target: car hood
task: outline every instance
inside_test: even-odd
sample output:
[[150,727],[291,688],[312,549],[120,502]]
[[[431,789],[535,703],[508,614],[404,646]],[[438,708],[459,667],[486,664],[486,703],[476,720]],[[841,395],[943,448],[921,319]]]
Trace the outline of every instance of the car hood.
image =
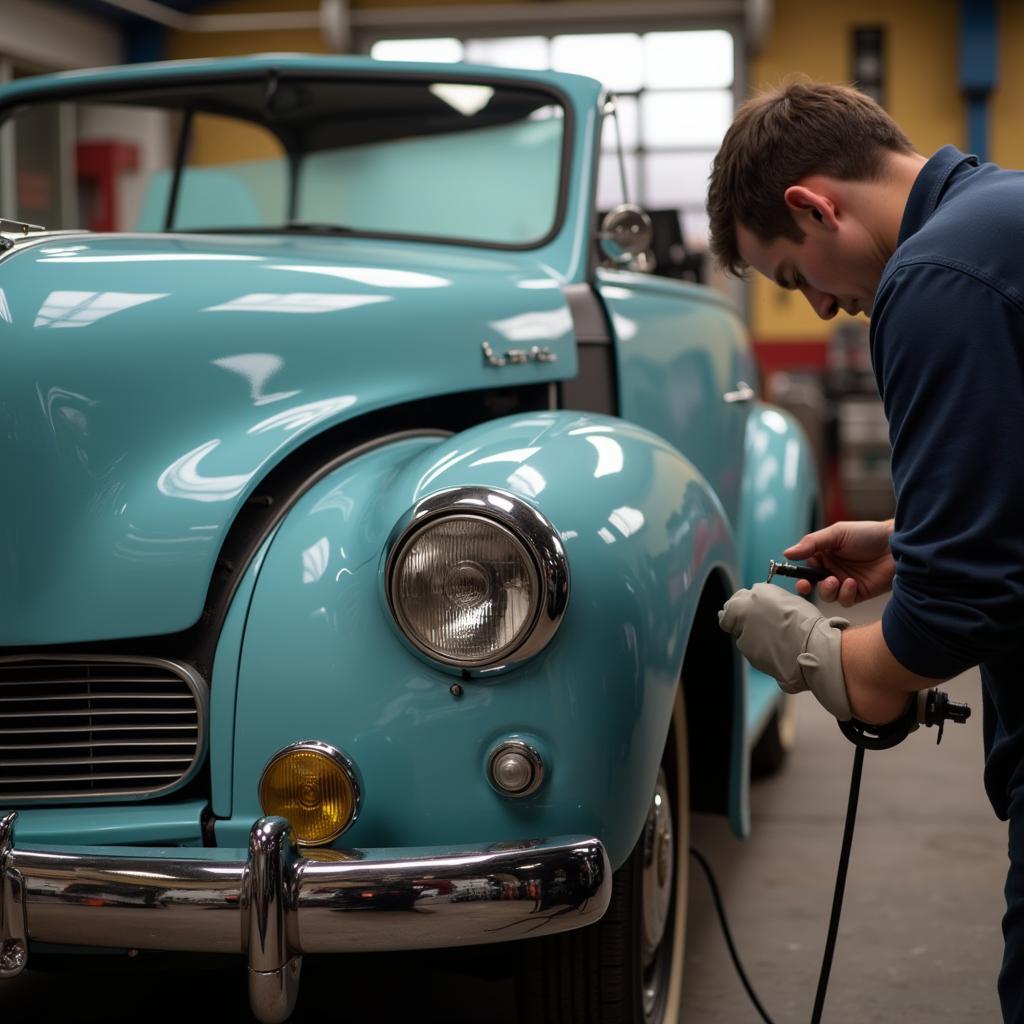
[[[343,238],[279,236],[57,236],[19,245],[0,261],[0,482],[0,647],[62,643],[170,633],[190,627],[201,614],[210,576],[227,529],[260,479],[290,451],[337,422],[408,400],[468,390],[534,384],[575,375],[576,359],[571,317],[558,280],[529,254]],[[482,358],[483,341],[500,354],[510,348],[550,347],[558,361],[494,367]]]

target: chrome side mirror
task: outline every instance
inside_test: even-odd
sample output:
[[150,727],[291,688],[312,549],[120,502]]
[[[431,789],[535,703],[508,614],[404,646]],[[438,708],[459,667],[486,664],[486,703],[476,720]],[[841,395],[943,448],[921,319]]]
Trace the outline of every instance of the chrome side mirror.
[[650,248],[653,238],[653,227],[651,219],[645,211],[636,205],[625,203],[615,207],[604,218],[598,235],[603,253],[608,260],[617,265],[629,265],[645,255]]

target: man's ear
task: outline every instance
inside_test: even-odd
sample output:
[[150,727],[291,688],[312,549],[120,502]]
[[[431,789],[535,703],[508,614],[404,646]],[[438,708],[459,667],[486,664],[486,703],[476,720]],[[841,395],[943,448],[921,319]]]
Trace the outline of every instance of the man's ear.
[[785,201],[798,225],[805,230],[815,226],[823,226],[830,230],[836,230],[838,226],[838,216],[834,201],[826,195],[803,185],[793,185],[786,189],[784,196]]

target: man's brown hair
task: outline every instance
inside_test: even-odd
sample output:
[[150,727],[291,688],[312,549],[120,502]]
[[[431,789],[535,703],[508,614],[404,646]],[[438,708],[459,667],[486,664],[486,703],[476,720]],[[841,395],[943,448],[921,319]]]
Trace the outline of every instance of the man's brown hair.
[[784,201],[786,188],[815,173],[841,180],[874,180],[882,176],[888,152],[914,153],[913,145],[892,118],[872,99],[850,87],[796,79],[753,98],[740,107],[713,162],[708,195],[712,253],[719,265],[737,276],[747,268],[738,248],[736,228],[739,223],[767,243],[783,235],[799,243],[805,238]]

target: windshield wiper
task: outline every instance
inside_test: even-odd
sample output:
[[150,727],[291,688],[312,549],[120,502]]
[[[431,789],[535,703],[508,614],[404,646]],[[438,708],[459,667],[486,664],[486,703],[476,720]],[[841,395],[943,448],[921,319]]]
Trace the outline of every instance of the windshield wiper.
[[354,235],[360,233],[357,229],[342,225],[323,222],[288,221],[280,225],[236,226],[214,226],[179,229],[191,234],[271,234],[291,232],[330,235]]
[[289,231],[328,234],[350,235],[356,233],[356,229],[345,225],[322,222],[290,220],[285,222],[284,228]]

